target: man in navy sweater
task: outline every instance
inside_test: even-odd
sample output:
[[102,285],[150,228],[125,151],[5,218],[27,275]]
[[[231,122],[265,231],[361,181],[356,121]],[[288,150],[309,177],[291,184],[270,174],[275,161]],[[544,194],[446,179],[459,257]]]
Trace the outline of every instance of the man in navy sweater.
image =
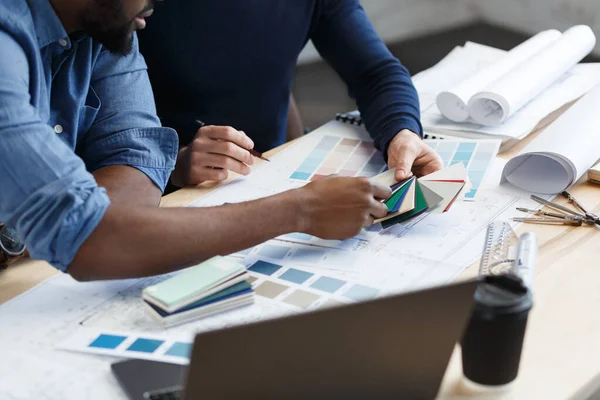
[[[228,170],[249,175],[253,158],[248,151],[251,147],[263,152],[285,142],[290,89],[298,56],[308,40],[312,40],[320,54],[339,74],[348,86],[350,95],[354,98],[376,146],[387,158],[389,166],[399,168],[395,178],[401,180],[413,173],[423,175],[441,168],[442,164],[436,153],[423,143],[418,96],[407,70],[389,51],[375,31],[358,0],[179,0],[159,4],[160,10],[153,19],[153,24],[140,35],[141,50],[147,61],[159,113],[164,125],[175,128],[179,134],[181,147],[172,180],[177,186],[194,185],[209,180],[226,180]],[[200,129],[194,123],[200,119],[210,125]]]

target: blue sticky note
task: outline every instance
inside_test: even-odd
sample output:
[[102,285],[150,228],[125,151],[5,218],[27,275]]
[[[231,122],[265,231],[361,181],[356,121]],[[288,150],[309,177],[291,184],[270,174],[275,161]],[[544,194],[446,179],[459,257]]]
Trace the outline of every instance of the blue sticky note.
[[127,348],[127,351],[139,352],[144,353],[152,353],[158,349],[165,341],[151,339],[139,338]]
[[100,334],[89,346],[89,347],[105,349],[116,349],[121,343],[127,339],[127,337],[114,335]]

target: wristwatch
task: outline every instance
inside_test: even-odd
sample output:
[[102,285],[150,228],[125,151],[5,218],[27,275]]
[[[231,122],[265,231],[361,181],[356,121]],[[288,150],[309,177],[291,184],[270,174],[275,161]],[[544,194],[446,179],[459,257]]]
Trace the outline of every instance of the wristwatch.
[[5,268],[16,261],[25,257],[25,246],[18,237],[16,230],[8,227],[0,223],[0,269]]

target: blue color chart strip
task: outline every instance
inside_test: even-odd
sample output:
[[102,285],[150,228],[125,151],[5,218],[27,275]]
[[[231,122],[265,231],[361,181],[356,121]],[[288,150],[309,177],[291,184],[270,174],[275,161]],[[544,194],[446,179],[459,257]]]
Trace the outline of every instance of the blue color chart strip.
[[493,141],[459,141],[437,140],[426,140],[425,142],[440,155],[446,167],[459,163],[463,163],[467,171],[469,179],[472,185],[471,190],[465,195],[465,199],[470,200],[474,199],[481,185],[489,167],[497,155],[498,149],[498,144]]
[[332,136],[324,136],[315,148],[298,168],[290,177],[291,179],[307,181],[311,177],[326,158],[330,152],[337,144],[341,138]]
[[119,333],[99,332],[92,329],[84,329],[75,332],[73,336],[68,340],[63,348],[70,350],[99,354],[123,358],[136,358],[184,364],[188,363],[191,356],[193,344],[189,341],[167,339],[141,333]]
[[380,174],[385,170],[387,166],[384,159],[383,155],[379,152],[375,152],[371,157],[367,163],[358,174],[357,176],[362,176],[370,178]]

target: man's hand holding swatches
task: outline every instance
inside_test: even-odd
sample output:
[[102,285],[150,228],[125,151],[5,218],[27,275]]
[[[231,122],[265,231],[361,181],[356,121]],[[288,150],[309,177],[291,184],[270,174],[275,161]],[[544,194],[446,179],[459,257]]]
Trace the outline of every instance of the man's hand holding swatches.
[[407,178],[413,174],[419,177],[427,175],[437,171],[443,168],[443,163],[439,155],[425,143],[422,140],[418,135],[406,129],[398,133],[390,143],[388,150],[388,167],[397,169],[395,177],[396,181],[401,181]]

